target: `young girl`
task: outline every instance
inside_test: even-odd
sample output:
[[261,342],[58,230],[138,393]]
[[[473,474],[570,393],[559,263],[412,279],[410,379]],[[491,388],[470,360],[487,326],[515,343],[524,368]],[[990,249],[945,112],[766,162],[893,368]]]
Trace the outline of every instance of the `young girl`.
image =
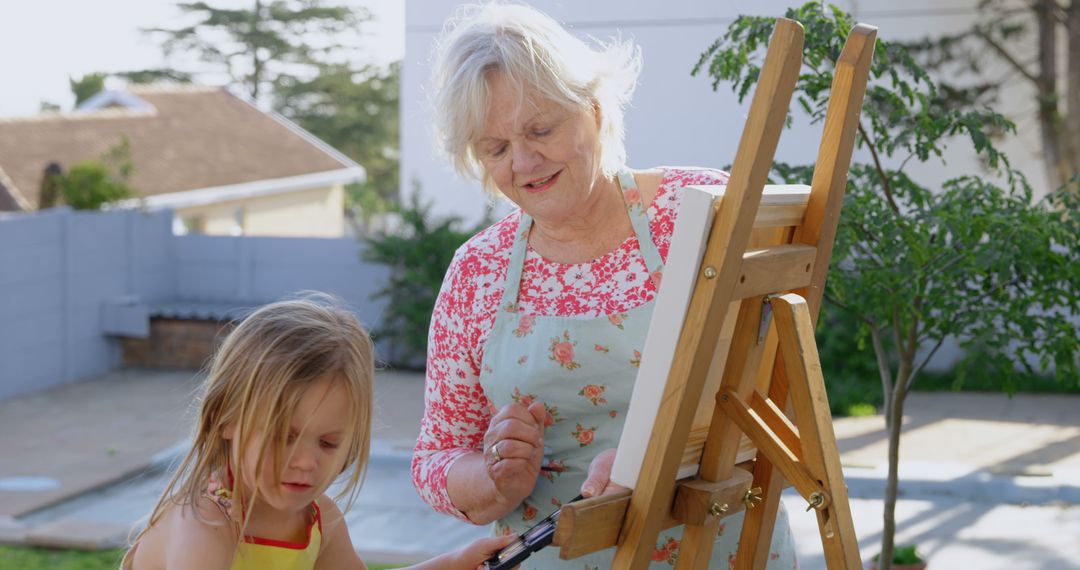
[[[356,497],[368,458],[372,411],[374,362],[372,342],[354,315],[329,296],[319,294],[269,304],[252,313],[229,334],[216,355],[203,388],[193,444],[151,514],[148,523],[122,561],[122,568],[137,570],[162,569],[257,569],[366,568],[354,551],[341,510],[324,493],[336,478],[349,472],[342,490],[335,498],[350,507]],[[474,569],[514,537],[481,539],[460,550],[419,565],[415,568]]]

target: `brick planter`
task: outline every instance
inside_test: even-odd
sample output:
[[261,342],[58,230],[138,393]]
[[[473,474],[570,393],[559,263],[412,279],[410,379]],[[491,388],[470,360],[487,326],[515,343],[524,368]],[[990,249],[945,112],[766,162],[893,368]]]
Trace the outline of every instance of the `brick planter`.
[[144,339],[128,338],[121,339],[123,365],[133,367],[150,367],[196,369],[202,368],[208,361],[217,345],[232,328],[231,324],[214,320],[163,318],[152,318],[150,322],[150,336]]

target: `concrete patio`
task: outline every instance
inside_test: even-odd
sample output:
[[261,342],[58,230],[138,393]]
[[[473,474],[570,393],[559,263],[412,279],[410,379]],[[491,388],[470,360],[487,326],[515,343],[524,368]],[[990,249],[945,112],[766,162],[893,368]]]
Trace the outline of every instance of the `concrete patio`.
[[[909,398],[902,456],[898,543],[917,543],[936,568],[1080,568],[1080,453],[1080,396],[916,393]],[[164,467],[184,445],[197,379],[192,371],[120,370],[97,379],[0,401],[0,501],[0,542],[68,547],[101,547],[122,544],[131,529],[151,508],[167,478]],[[377,375],[374,453],[363,491],[348,519],[355,546],[371,562],[410,562],[456,547],[489,531],[435,514],[419,500],[409,481],[409,458],[423,408],[423,378],[418,374],[384,371]],[[864,560],[879,549],[886,449],[882,417],[840,418],[835,423]],[[806,503],[789,489],[784,498],[796,532],[802,568],[824,568],[814,518],[803,510]]]

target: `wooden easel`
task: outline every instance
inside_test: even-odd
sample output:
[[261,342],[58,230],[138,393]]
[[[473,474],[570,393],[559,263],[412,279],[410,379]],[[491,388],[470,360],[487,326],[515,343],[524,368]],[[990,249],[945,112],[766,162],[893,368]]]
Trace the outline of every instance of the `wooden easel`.
[[[814,337],[814,325],[821,301],[876,36],[876,28],[859,24],[851,31],[837,65],[812,184],[804,208],[777,216],[775,208],[758,208],[802,61],[803,33],[799,23],[781,18],[775,28],[724,196],[714,202],[715,214],[671,368],[634,491],[592,498],[563,506],[554,541],[565,560],[617,545],[613,568],[644,568],[649,564],[659,531],[685,523],[677,568],[706,568],[721,518],[746,509],[736,563],[738,569],[764,568],[784,482],[790,482],[816,512],[828,568],[859,569],[861,564]],[[702,394],[715,399],[701,451],[696,477],[678,482],[676,476],[695,438],[691,431]],[[752,460],[736,463],[749,440]],[[723,324],[735,314],[734,328],[726,338]],[[794,425],[784,412],[793,411]]]

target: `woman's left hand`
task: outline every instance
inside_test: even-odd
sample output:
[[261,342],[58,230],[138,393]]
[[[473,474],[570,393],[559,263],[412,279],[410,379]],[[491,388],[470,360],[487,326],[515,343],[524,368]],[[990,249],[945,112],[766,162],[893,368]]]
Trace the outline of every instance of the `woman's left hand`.
[[484,437],[484,459],[488,475],[498,495],[497,499],[513,508],[531,494],[538,478],[543,457],[545,428],[551,423],[551,417],[542,402],[534,401],[527,407],[521,403],[511,402],[495,413],[490,422]]
[[616,453],[616,448],[610,448],[597,455],[590,464],[587,477],[581,488],[581,494],[585,498],[619,492],[628,489],[609,480]]

